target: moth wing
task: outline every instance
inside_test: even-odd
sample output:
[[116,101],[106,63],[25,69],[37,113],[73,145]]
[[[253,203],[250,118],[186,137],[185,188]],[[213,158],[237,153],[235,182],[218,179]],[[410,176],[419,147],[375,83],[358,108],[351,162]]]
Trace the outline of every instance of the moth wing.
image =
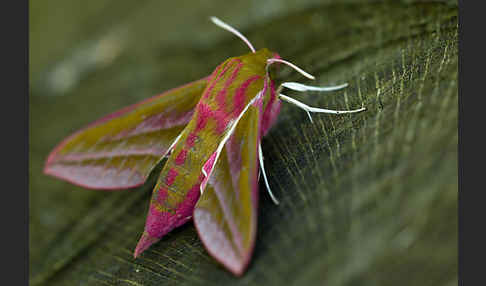
[[207,185],[195,207],[193,218],[200,238],[210,254],[236,275],[241,275],[249,263],[253,250],[257,227],[258,179],[258,146],[260,139],[261,103],[258,107],[258,100],[256,105],[252,105],[242,117],[221,153],[211,174]]
[[132,105],[104,117],[73,134],[60,143],[49,155],[45,164],[44,173],[86,188],[101,189],[117,189],[130,188],[143,184],[153,168],[167,153],[171,145],[190,120],[194,110],[207,84],[207,78],[203,78]]

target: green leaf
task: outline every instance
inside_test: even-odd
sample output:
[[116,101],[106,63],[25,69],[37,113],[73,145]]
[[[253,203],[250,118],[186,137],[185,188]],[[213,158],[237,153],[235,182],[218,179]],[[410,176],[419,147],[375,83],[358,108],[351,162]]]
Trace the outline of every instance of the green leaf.
[[[68,6],[79,18],[51,18],[58,26],[42,22],[48,7],[31,7],[30,183],[30,285],[181,285],[204,284],[269,285],[457,285],[457,226],[458,56],[457,1],[427,3],[407,1],[328,1],[324,4],[314,4],[319,1],[267,5],[239,1],[208,12],[196,4],[169,7],[156,1],[133,4],[116,1],[95,1],[83,8]],[[247,52],[245,45],[233,36],[211,25],[208,15],[215,15],[241,29],[257,48],[267,47],[316,76],[312,84],[329,85],[349,82],[344,92],[298,94],[289,90],[286,94],[313,106],[337,109],[368,108],[364,113],[338,116],[313,114],[314,124],[310,123],[304,111],[284,103],[279,120],[262,142],[266,170],[272,190],[281,203],[277,206],[272,203],[261,182],[257,237],[254,254],[246,274],[236,278],[207,254],[192,224],[177,228],[135,261],[131,255],[143,228],[156,170],[146,184],[134,191],[106,192],[87,190],[44,176],[42,166],[50,149],[67,135],[103,115],[167,89],[207,75],[225,58]],[[290,81],[302,81],[302,76],[283,67],[278,77]]]

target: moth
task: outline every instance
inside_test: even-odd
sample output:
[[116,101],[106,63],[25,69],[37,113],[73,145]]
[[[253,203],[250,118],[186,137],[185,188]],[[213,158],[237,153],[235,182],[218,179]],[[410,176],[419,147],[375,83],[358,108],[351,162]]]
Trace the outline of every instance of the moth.
[[46,161],[44,173],[89,189],[118,190],[142,186],[153,169],[163,158],[167,158],[152,193],[144,230],[134,251],[135,258],[173,229],[193,219],[198,234],[208,252],[231,272],[238,276],[243,274],[249,263],[254,248],[257,226],[258,184],[261,172],[265,185],[272,200],[278,203],[269,186],[264,166],[261,144],[262,138],[276,122],[282,100],[293,104],[305,110],[312,122],[311,112],[338,114],[361,112],[366,108],[339,111],[312,107],[289,97],[281,93],[284,88],[302,92],[309,91],[330,91],[344,88],[348,84],[326,87],[317,87],[294,82],[284,82],[277,87],[270,74],[270,67],[275,64],[286,64],[310,80],[314,77],[288,61],[281,59],[279,55],[264,48],[256,51],[248,39],[235,29],[217,18],[211,17],[212,22],[242,39],[250,49],[250,53],[228,59],[222,63],[208,76],[127,107],[102,118],[66,138],[51,152]]

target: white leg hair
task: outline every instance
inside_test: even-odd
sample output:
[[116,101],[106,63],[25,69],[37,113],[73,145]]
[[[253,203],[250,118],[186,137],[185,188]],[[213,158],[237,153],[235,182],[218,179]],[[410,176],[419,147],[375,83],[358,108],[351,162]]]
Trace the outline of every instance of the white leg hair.
[[272,192],[269,185],[264,167],[262,150],[261,145],[259,142],[258,149],[258,154],[261,172],[263,175],[264,181],[268,192],[273,202],[277,205],[279,204],[279,202],[275,197]]
[[342,89],[348,86],[348,84],[346,83],[340,85],[323,87],[305,85],[300,83],[294,82],[285,82],[280,85],[283,87],[285,87],[292,90],[301,92],[310,91],[333,91],[337,90]]
[[337,114],[355,113],[360,112],[365,110],[367,109],[363,107],[359,109],[351,110],[334,110],[318,108],[309,106],[299,101],[284,95],[280,93],[278,96],[283,100],[293,104],[299,107],[305,111],[306,111],[308,115],[311,122],[313,122],[310,112],[320,113]]

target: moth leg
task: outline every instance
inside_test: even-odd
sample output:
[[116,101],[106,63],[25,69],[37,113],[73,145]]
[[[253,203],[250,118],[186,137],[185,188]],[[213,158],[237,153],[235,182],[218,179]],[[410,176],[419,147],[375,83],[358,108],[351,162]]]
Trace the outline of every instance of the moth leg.
[[292,68],[296,71],[298,72],[309,79],[314,80],[315,78],[314,76],[306,72],[305,71],[294,64],[285,60],[278,58],[269,58],[271,59],[267,59],[266,72],[266,73],[268,77],[268,72],[269,66],[276,62],[285,64]]
[[279,88],[281,89],[285,87],[292,90],[301,92],[310,91],[333,91],[342,89],[347,87],[349,85],[346,83],[340,85],[332,86],[321,86],[323,87],[306,85],[300,83],[294,82],[285,82],[281,84]]
[[269,185],[264,167],[262,150],[261,145],[259,142],[258,148],[259,156],[258,154],[260,166],[261,172],[263,175],[264,181],[268,192],[273,202],[277,205],[279,204],[279,202],[275,197],[272,192]]
[[283,100],[293,104],[307,112],[311,122],[313,122],[310,112],[321,113],[336,114],[340,114],[355,113],[360,112],[366,110],[365,106],[359,109],[351,110],[335,110],[318,108],[309,106],[299,101],[284,95],[280,93],[278,96]]

